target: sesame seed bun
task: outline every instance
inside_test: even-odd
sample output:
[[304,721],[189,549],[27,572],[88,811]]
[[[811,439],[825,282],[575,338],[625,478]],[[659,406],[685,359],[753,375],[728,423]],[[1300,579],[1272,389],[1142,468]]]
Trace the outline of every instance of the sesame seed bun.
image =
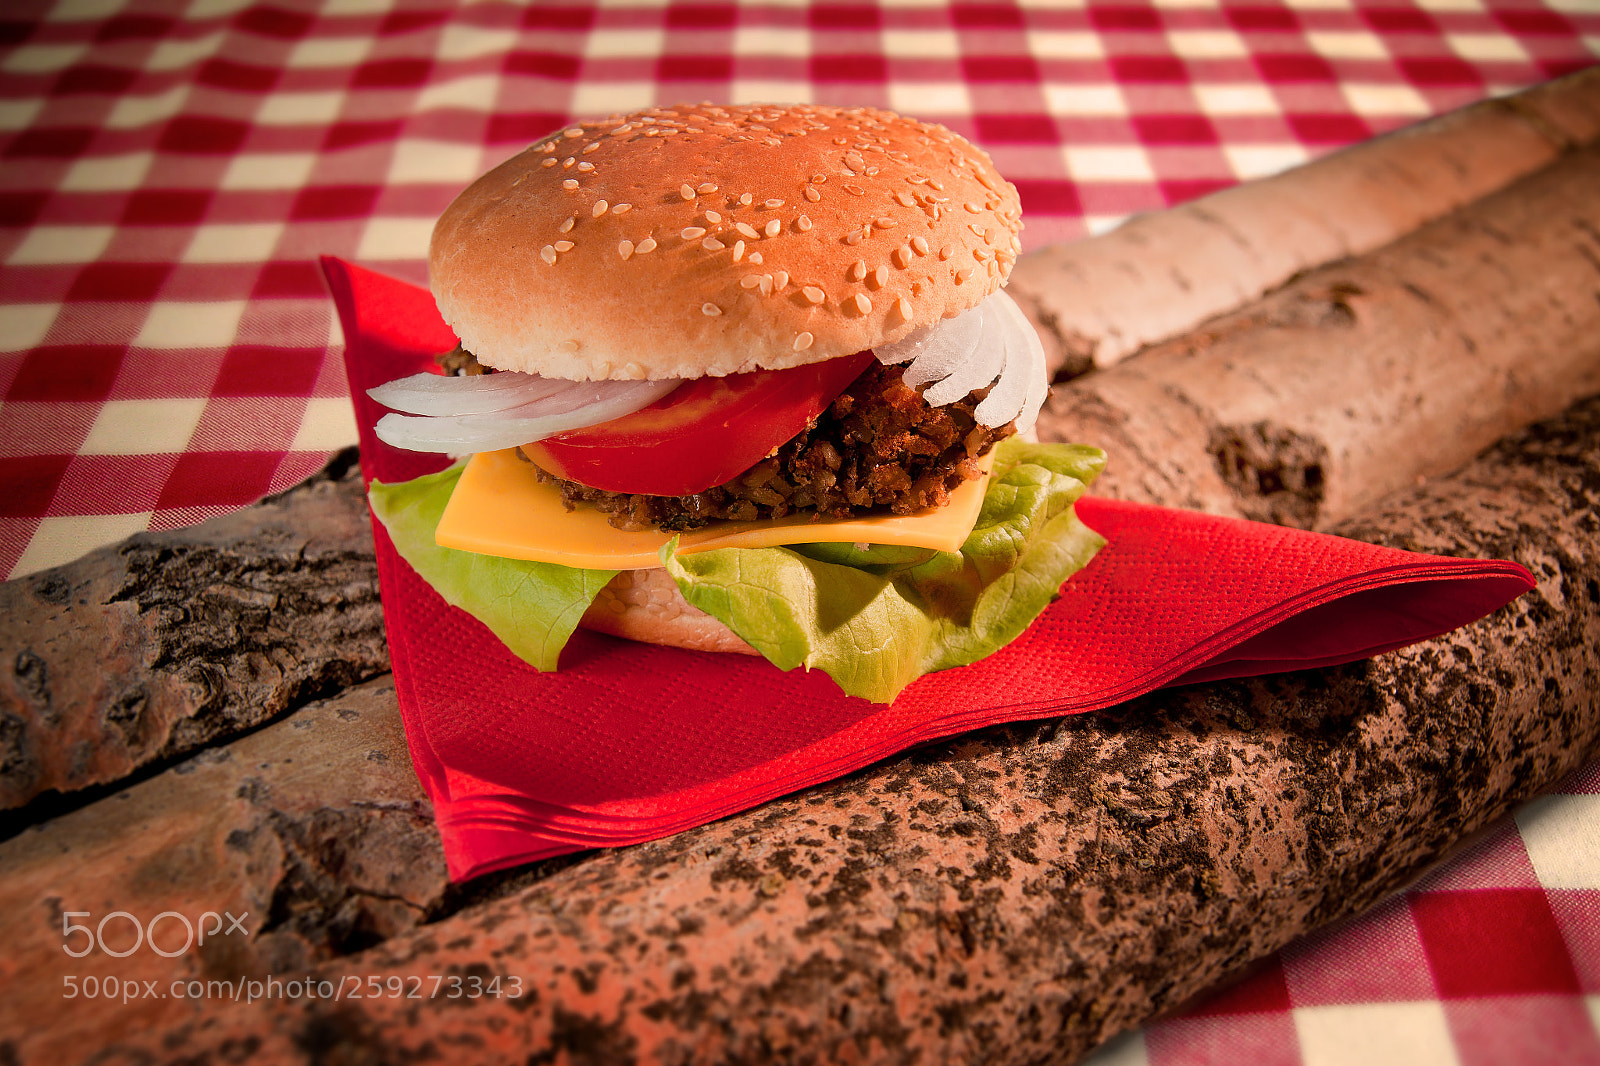
[[944,128],[869,108],[786,106],[719,107],[708,104],[658,108],[571,126],[546,138],[492,170],[466,189],[437,221],[430,249],[430,282],[444,318],[479,361],[491,367],[572,379],[697,377],[794,366],[852,354],[970,309],[1003,284],[1020,249],[1019,196],[982,151]]

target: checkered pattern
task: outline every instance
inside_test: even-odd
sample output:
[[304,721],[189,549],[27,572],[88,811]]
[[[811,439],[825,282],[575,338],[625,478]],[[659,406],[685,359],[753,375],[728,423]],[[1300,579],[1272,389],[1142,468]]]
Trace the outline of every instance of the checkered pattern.
[[0,13],[0,535],[0,576],[38,570],[140,529],[180,526],[292,484],[352,436],[331,317],[313,257],[328,252],[419,279],[432,217],[478,172],[570,118],[689,98],[879,104],[944,122],[986,146],[1022,191],[1030,247],[1103,229],[1119,219],[1300,162],[1314,154],[1455,106],[1584,67],[1600,53],[1600,15],[1593,0],[1285,0],[1219,4],[1215,0],[819,3],[452,4],[437,0],[73,0],[11,4]]
[[[1022,0],[734,3],[646,0],[587,4],[396,0],[13,0],[0,7],[0,575],[31,573],[138,530],[185,525],[295,483],[353,435],[333,318],[313,261],[327,252],[419,280],[432,219],[469,178],[569,119],[685,99],[876,104],[945,123],[985,146],[1022,192],[1029,248],[1106,229],[1120,219],[1284,168],[1334,147],[1592,64],[1600,54],[1600,0]],[[1286,953],[1276,969],[1210,1010],[1161,1024],[1115,1053],[1141,1063],[1238,1062],[1253,1047],[1268,1061],[1547,1061],[1506,1051],[1535,1034],[1591,1053],[1600,949],[1594,839],[1568,856],[1560,849],[1600,815],[1590,795],[1527,812],[1520,835],[1490,844],[1489,884],[1415,892],[1316,947]],[[1471,937],[1487,910],[1501,948],[1525,948],[1488,970]],[[1349,1040],[1382,1042],[1364,1058]]]

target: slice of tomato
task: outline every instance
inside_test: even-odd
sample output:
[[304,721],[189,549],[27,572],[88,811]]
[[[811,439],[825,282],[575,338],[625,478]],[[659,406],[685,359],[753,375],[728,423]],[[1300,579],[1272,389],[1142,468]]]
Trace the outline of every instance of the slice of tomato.
[[538,466],[563,478],[606,491],[675,496],[694,494],[725,482],[759,462],[800,432],[873,362],[871,351],[787,369],[691,380],[648,407],[611,421],[552,436],[522,449]]

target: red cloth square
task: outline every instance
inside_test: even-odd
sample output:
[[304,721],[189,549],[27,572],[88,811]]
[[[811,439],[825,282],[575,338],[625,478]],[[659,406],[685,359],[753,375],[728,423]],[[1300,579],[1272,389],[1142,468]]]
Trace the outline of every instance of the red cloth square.
[[156,503],[156,508],[167,509],[227,505],[242,506],[265,496],[282,456],[282,452],[251,452],[241,451],[211,452],[189,451],[179,456],[176,466],[168,478]]
[[1420,892],[1410,898],[1410,907],[1442,999],[1547,993],[1570,994],[1579,992],[1579,983],[1571,965],[1561,934],[1542,889],[1505,888],[1450,892]]
[[1291,998],[1279,956],[1272,956],[1262,967],[1236,983],[1227,986],[1198,1004],[1188,1013],[1193,1016],[1286,1012],[1291,1008]]

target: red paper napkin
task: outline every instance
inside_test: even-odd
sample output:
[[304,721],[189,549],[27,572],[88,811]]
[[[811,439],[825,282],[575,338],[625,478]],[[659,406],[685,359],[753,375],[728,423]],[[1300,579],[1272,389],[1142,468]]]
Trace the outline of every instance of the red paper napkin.
[[[521,862],[588,847],[629,844],[688,828],[850,771],[923,741],[982,726],[1106,707],[1165,685],[1343,663],[1435,636],[1485,615],[1534,586],[1528,571],[1513,563],[1419,555],[1308,532],[1187,512],[1086,497],[1077,512],[1109,542],[1019,640],[979,664],[925,676],[886,706],[846,696],[821,672],[782,672],[761,659],[646,646],[579,631],[564,652],[559,672],[541,674],[513,655],[474,618],[448,605],[398,556],[381,524],[374,527],[387,630],[399,700],[417,773],[432,798],[452,878],[462,879]],[[365,389],[422,368],[456,343],[425,289],[327,257],[322,261],[341,317],[365,477],[397,482],[441,467],[441,458],[391,449],[372,434],[381,410]]]

